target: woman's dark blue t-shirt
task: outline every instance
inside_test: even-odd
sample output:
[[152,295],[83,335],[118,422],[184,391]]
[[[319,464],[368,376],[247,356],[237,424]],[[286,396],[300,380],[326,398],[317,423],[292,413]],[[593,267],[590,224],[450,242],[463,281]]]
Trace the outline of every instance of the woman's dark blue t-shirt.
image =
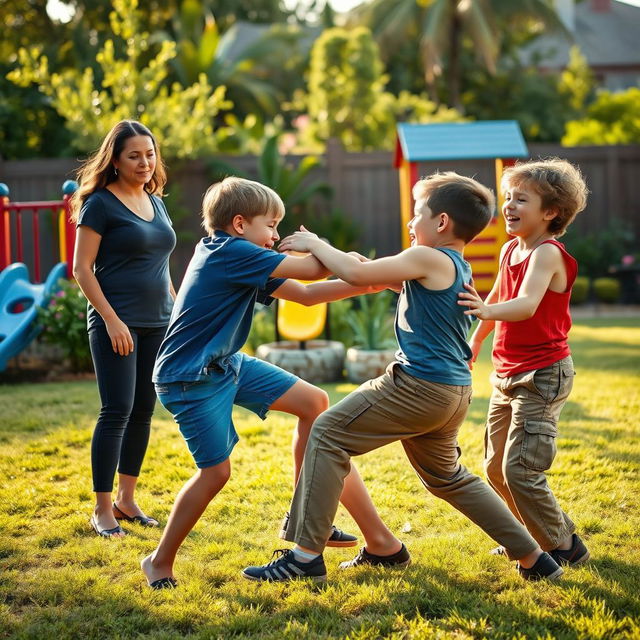
[[[107,189],[99,189],[86,199],[81,209],[78,224],[87,226],[102,236],[94,267],[94,273],[106,298],[120,319],[129,327],[160,327],[168,324],[173,302],[170,292],[169,257],[176,243],[176,237],[169,217],[163,202],[158,196],[149,195],[155,215],[151,221],[145,221],[134,213]],[[90,303],[88,309],[88,327],[103,325],[104,321]]]

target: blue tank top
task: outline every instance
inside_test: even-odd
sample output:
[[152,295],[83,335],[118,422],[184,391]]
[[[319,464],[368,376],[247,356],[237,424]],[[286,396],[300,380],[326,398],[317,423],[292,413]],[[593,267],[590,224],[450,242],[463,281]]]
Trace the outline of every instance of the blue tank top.
[[459,252],[449,249],[437,249],[451,258],[455,266],[456,274],[455,281],[449,288],[441,290],[430,290],[421,285],[417,280],[405,281],[398,302],[395,323],[395,330],[399,348],[396,357],[402,369],[411,375],[429,381],[452,385],[471,385],[471,375],[467,361],[473,356],[467,342],[467,336],[474,318],[464,315],[465,307],[458,305],[458,293],[464,290],[463,284],[472,282],[471,268]]

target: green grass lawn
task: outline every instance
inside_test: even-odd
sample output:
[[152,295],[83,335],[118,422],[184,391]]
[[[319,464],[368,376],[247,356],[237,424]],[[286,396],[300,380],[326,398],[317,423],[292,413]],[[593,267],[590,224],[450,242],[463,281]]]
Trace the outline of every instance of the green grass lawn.
[[[583,568],[569,569],[559,583],[525,584],[506,559],[489,555],[493,541],[451,508],[424,491],[397,444],[358,459],[360,470],[385,521],[404,539],[414,560],[405,571],[362,569],[339,573],[336,564],[352,556],[355,550],[327,550],[329,581],[322,589],[305,582],[284,585],[256,584],[239,577],[243,566],[265,562],[273,549],[283,546],[276,535],[291,494],[290,438],[294,420],[283,414],[273,414],[264,422],[241,409],[234,415],[241,439],[232,456],[232,479],[187,539],[175,568],[181,587],[174,591],[150,592],[138,568],[139,560],[153,549],[161,532],[128,526],[129,535],[121,541],[99,539],[87,524],[92,508],[89,451],[98,402],[95,382],[0,385],[0,637],[62,640],[66,638],[346,638],[355,639],[578,638],[640,638],[640,445],[638,435],[640,408],[640,319],[596,320],[577,323],[570,338],[578,373],[572,395],[562,415],[557,458],[549,479],[561,503],[576,522],[593,556]],[[158,405],[138,498],[144,510],[165,523],[176,492],[193,471],[193,463],[171,417]],[[488,348],[474,371],[475,398],[460,436],[464,465],[481,474],[483,426],[490,388]],[[350,384],[328,385],[333,403],[354,387]],[[351,532],[356,527],[342,509],[336,522]]]

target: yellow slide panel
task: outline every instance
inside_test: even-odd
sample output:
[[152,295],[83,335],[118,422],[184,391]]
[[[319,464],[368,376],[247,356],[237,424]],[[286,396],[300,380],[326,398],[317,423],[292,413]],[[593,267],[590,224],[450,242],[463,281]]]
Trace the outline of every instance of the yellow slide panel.
[[[327,310],[327,303],[322,303],[311,306],[305,306],[301,304],[286,300],[278,300],[278,316],[277,327],[279,335],[286,340],[297,341],[304,341],[311,340],[318,337],[322,332],[325,325]],[[303,285],[313,281],[307,281],[299,280]]]

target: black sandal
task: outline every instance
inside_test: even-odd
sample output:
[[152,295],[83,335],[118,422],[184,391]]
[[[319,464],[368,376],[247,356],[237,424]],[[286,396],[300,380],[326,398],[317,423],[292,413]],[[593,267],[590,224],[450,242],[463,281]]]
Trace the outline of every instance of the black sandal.
[[98,536],[107,538],[118,537],[122,537],[115,534],[119,534],[126,535],[126,532],[118,524],[116,527],[109,529],[99,529],[95,514],[90,517],[90,523],[93,529]]
[[177,587],[177,582],[175,578],[171,577],[164,577],[149,583],[149,587],[154,590],[168,589],[172,589]]
[[113,503],[113,508],[115,517],[118,520],[124,520],[130,522],[134,522],[146,527],[155,527],[159,526],[159,522],[155,519],[144,515],[129,516],[120,509],[114,501]]

